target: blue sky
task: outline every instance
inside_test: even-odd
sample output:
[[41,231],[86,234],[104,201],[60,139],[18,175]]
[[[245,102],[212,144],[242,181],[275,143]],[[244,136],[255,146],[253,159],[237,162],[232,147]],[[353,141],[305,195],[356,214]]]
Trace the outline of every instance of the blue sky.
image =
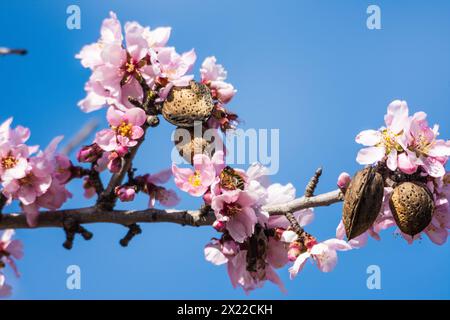
[[[239,91],[230,107],[244,119],[243,128],[280,129],[280,171],[272,180],[282,183],[293,182],[301,193],[309,177],[319,165],[325,170],[317,192],[329,191],[335,187],[336,178],[341,171],[355,172],[359,167],[355,161],[358,147],[353,138],[360,130],[381,127],[387,103],[398,98],[407,100],[412,111],[426,110],[431,122],[441,123],[441,136],[448,139],[450,135],[448,119],[450,104],[450,7],[449,1],[355,1],[266,1],[262,0],[234,1],[167,0],[137,1],[29,1],[0,1],[0,46],[28,48],[30,54],[24,57],[0,57],[0,120],[13,115],[16,123],[32,128],[31,142],[44,146],[55,136],[61,134],[69,137],[93,116],[103,121],[104,111],[85,115],[75,105],[84,95],[83,86],[89,75],[74,57],[82,46],[98,39],[101,21],[113,9],[122,21],[133,20],[152,27],[169,25],[173,27],[171,42],[180,52],[195,48],[198,55],[197,69],[204,57],[214,54],[229,71],[229,79]],[[314,265],[308,265],[298,278],[290,282],[286,268],[279,272],[286,284],[289,294],[283,295],[271,283],[247,297],[241,290],[234,290],[228,280],[225,268],[212,266],[203,259],[203,246],[216,234],[212,228],[192,228],[166,224],[143,225],[143,234],[134,239],[127,249],[117,243],[127,230],[117,225],[93,225],[94,238],[88,242],[78,239],[70,252],[62,248],[64,233],[59,229],[18,230],[18,237],[24,241],[26,256],[19,264],[22,274],[21,280],[14,280],[14,298],[47,298],[70,299],[86,298],[181,299],[193,298],[221,299],[272,298],[276,299],[347,298],[377,299],[382,298],[450,298],[449,274],[450,244],[439,247],[424,239],[411,246],[393,234],[393,229],[385,231],[380,242],[371,240],[365,248],[340,254],[337,268],[330,274],[321,273]],[[155,172],[170,165],[171,126],[165,123],[150,133],[135,164],[142,172]],[[341,204],[317,209],[315,222],[307,230],[322,239],[333,237],[340,218]],[[82,290],[66,290],[66,267],[72,264],[80,265],[82,274]],[[67,30],[66,25],[66,7],[75,3],[81,7],[81,30]],[[382,30],[366,29],[366,9],[372,3],[381,7]],[[366,269],[370,264],[381,267],[381,290],[368,290]],[[79,182],[69,187],[75,196],[65,207],[85,206],[92,203],[81,198]],[[200,201],[184,196],[180,207],[196,208]],[[147,200],[143,198],[132,205],[133,209],[144,208]]]

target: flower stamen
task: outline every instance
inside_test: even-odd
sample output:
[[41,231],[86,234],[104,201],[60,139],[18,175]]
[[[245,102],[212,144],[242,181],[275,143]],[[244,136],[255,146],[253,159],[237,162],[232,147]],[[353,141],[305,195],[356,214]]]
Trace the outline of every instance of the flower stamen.
[[197,169],[195,172],[195,173],[190,176],[188,180],[189,182],[192,186],[197,187],[201,186],[201,178],[200,173]]
[[14,157],[10,155],[8,155],[8,156],[1,159],[1,167],[4,169],[10,169],[14,167],[18,162],[18,160]]
[[126,122],[122,122],[122,124],[116,128],[117,133],[122,136],[130,138],[132,134],[132,125]]

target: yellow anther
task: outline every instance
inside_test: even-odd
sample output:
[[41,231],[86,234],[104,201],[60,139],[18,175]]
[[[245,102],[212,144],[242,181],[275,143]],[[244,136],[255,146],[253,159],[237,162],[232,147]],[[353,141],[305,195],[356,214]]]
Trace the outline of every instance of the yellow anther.
[[124,122],[116,129],[118,134],[125,137],[131,137],[132,133],[132,128],[133,126],[131,124]]
[[10,169],[14,167],[17,164],[18,160],[14,157],[10,155],[6,157],[1,159],[1,165],[3,169]]
[[200,173],[197,169],[197,171],[189,177],[189,182],[192,186],[197,187],[199,187],[201,184],[201,178]]

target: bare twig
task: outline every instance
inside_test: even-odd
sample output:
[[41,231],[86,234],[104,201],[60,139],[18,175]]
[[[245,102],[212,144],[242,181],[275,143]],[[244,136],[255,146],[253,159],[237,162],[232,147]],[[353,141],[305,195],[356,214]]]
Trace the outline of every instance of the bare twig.
[[25,49],[13,49],[2,47],[0,47],[0,56],[3,55],[11,55],[9,54],[23,55],[27,54],[27,50]]
[[64,147],[61,151],[62,154],[69,155],[78,147],[82,145],[87,138],[97,129],[98,125],[99,124],[97,119],[93,119],[84,125],[77,133]]
[[283,215],[287,212],[293,212],[304,209],[324,206],[328,206],[337,202],[343,201],[343,193],[338,189],[326,193],[311,197],[304,197],[298,198],[286,203],[282,204],[264,207],[262,209],[267,212],[271,215]]
[[313,177],[310,180],[305,190],[305,196],[308,197],[312,197],[317,186],[319,181],[319,179],[322,174],[322,168],[318,168],[315,173]]
[[[42,211],[39,216],[39,220],[36,228],[57,227],[62,228],[65,218],[71,217],[81,224],[104,223],[111,223],[129,226],[134,223],[146,223],[167,222],[190,226],[202,226],[211,225],[215,220],[214,213],[210,211],[205,214],[199,210],[172,210],[150,209],[135,211],[113,210],[100,210],[96,207],[89,207],[85,208],[66,210],[60,210],[51,212],[47,211]],[[263,210],[267,212],[271,215],[281,215],[303,209],[314,207],[327,206],[342,201],[343,196],[340,190],[335,190],[330,192],[311,197],[302,197],[281,205],[263,207]],[[0,225],[0,229],[25,229],[30,228],[27,223],[24,214],[5,214]]]
[[135,223],[132,224],[128,226],[129,229],[127,233],[124,238],[122,238],[119,242],[121,246],[126,247],[127,247],[130,241],[137,235],[142,233],[142,231],[139,225]]
[[6,205],[7,199],[1,192],[0,195],[0,215],[2,211],[5,205]]
[[5,205],[6,205],[7,199],[3,194],[4,193],[0,193],[0,222],[2,221],[2,217],[3,217],[2,211]]
[[96,170],[94,165],[92,165],[91,168],[89,175],[89,178],[92,184],[95,189],[98,196],[100,196],[104,190],[103,182],[102,181],[100,175],[100,173]]

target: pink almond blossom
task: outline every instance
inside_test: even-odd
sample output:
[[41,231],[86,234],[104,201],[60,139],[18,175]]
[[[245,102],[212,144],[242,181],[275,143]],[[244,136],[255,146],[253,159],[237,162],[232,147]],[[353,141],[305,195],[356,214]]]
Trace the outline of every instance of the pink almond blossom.
[[232,284],[234,288],[239,286],[243,288],[244,292],[247,294],[251,291],[261,287],[265,284],[266,280],[270,281],[276,285],[280,288],[281,292],[286,293],[284,285],[272,266],[267,263],[264,272],[264,278],[260,279],[247,270],[247,250],[241,250],[238,254],[228,261],[227,266],[228,273]]
[[212,56],[206,58],[202,64],[200,71],[201,77],[201,81],[209,86],[211,90],[213,97],[217,98],[221,103],[226,104],[233,98],[236,92],[233,86],[225,81],[227,77],[227,73],[223,66],[217,63],[216,57]]
[[403,152],[406,148],[404,139],[404,131],[408,124],[408,107],[406,101],[394,100],[388,107],[387,113],[385,116],[385,122],[386,126],[378,130],[365,130],[359,133],[356,138],[356,142],[367,147],[362,149],[361,149],[357,156],[357,162],[364,165],[374,164],[380,161],[386,156],[387,158],[387,165],[390,170],[394,171],[399,167],[398,156],[397,158],[399,152]]
[[234,240],[238,242],[242,242],[253,234],[255,226],[258,221],[255,210],[252,207],[257,201],[255,194],[248,191],[238,189],[236,190],[229,191],[213,197],[211,206],[215,213],[217,220],[226,222],[226,229]]
[[131,147],[135,146],[143,135],[144,131],[141,126],[146,122],[146,115],[143,109],[137,108],[128,109],[124,112],[116,109],[113,107],[109,107],[107,114],[107,118],[110,125],[110,129],[104,129],[97,133],[94,142],[105,151],[116,151],[120,147]]
[[0,125],[0,144],[5,142],[9,142],[10,144],[15,145],[23,144],[29,139],[30,135],[30,130],[27,128],[19,125],[12,130],[11,125],[14,118],[9,118]]
[[57,145],[61,141],[62,136],[53,139],[45,150],[28,159],[28,166],[24,177],[17,179],[10,178],[3,181],[3,193],[10,201],[15,199],[19,200],[26,216],[28,224],[32,227],[36,225],[40,206],[53,210],[58,209],[71,195],[65,188],[65,184],[68,180],[68,172],[64,172],[69,170],[70,162],[65,156],[56,154]]
[[228,275],[234,288],[238,287],[242,287],[246,294],[255,289],[262,287],[267,280],[272,282],[278,286],[282,292],[287,292],[281,280],[276,273],[274,268],[282,267],[283,264],[276,258],[286,256],[286,250],[279,246],[279,242],[269,238],[267,258],[267,262],[263,273],[264,277],[260,278],[253,274],[247,270],[247,250],[241,250],[239,244],[232,240],[223,240],[214,239],[205,246],[204,252],[206,260],[216,265],[220,265],[227,264]]
[[444,166],[450,154],[450,144],[446,141],[437,139],[439,127],[436,125],[432,128],[428,126],[427,115],[423,112],[417,112],[411,117],[408,130],[406,132],[406,136],[408,148],[403,156],[404,157],[403,161],[409,166],[414,167],[420,166],[431,176],[437,178],[444,176],[446,172]]
[[[128,96],[132,96],[136,98],[142,97],[142,89],[138,82],[137,78],[144,78],[151,87],[153,79],[144,74],[144,70],[147,65],[148,60],[147,58],[150,50],[147,38],[152,36],[149,30],[142,27],[136,22],[125,23],[125,38],[122,34],[121,25],[115,14],[111,11],[110,18],[104,20],[101,30],[101,37],[98,42],[84,47],[76,57],[80,59],[83,66],[92,69],[92,74],[88,82],[85,87],[87,93],[87,97],[79,102],[80,108],[87,113],[98,109],[102,107],[106,104],[111,104],[120,109],[124,110],[132,107],[128,100]],[[126,46],[124,48],[123,43],[124,37]],[[161,37],[161,31],[156,35]]]
[[207,155],[201,154],[196,154],[193,158],[193,164],[194,170],[187,168],[180,168],[173,164],[172,167],[172,172],[174,176],[175,184],[183,191],[188,193],[193,196],[197,197],[201,197],[208,190],[211,185],[215,180],[216,176],[216,170],[213,161]]
[[168,94],[173,86],[188,86],[190,81],[195,77],[193,75],[189,75],[186,73],[190,72],[196,60],[196,54],[194,49],[179,55],[173,47],[164,47],[151,54],[151,59],[153,68],[147,68],[146,70],[149,76],[156,78],[158,83],[162,88],[159,92],[159,100],[165,100]]
[[310,258],[316,263],[318,268],[323,272],[329,272],[333,270],[337,263],[338,258],[337,255],[337,251],[347,251],[353,248],[346,242],[342,240],[336,239],[330,239],[325,241],[317,243],[313,242],[307,245],[307,251],[299,255],[292,266],[289,269],[291,279],[297,276],[298,272],[302,270],[307,260]]

